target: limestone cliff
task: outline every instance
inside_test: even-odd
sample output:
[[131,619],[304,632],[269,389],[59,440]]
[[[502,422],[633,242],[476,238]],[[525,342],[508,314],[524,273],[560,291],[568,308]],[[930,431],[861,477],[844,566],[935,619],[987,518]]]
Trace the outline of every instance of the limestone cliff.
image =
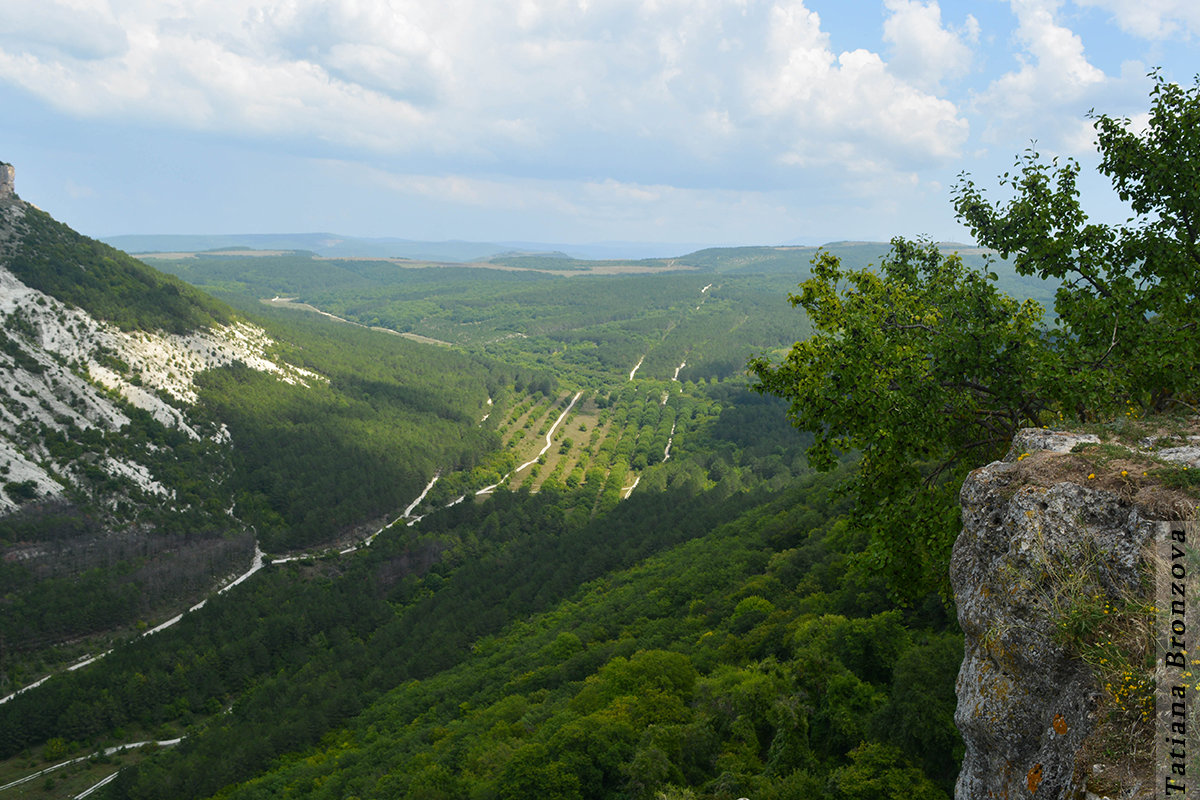
[[11,164],[0,162],[0,199],[8,198],[15,194],[15,169]]
[[[65,440],[94,442],[98,431],[117,432],[129,424],[131,407],[145,411],[160,423],[198,441],[205,437],[223,441],[226,431],[216,424],[200,430],[192,412],[197,398],[194,380],[205,370],[237,362],[277,376],[282,381],[305,384],[321,380],[320,376],[289,364],[270,354],[272,342],[263,329],[242,321],[179,334],[156,330],[123,330],[70,303],[24,283],[11,269],[14,260],[28,255],[31,208],[12,192],[13,166],[0,162],[0,519],[32,502],[60,501],[105,490],[103,505],[115,508],[127,495],[142,493],[155,505],[173,499],[175,494],[137,453],[102,450],[96,445],[60,446]],[[98,273],[107,267],[103,259],[87,264],[68,263],[62,266]]]
[[[1153,682],[1147,664],[1153,663],[1153,584],[1150,580],[1156,520],[1194,519],[1195,499],[1168,478],[1186,466],[1200,466],[1200,452],[1186,432],[1167,437],[1135,434],[1127,441],[1030,429],[1020,432],[1008,457],[973,472],[962,487],[963,528],[952,553],[951,579],[965,641],[965,658],[959,676],[956,720],[967,747],[956,791],[958,800],[1153,796]],[[1129,665],[1116,679],[1106,671],[1120,657]]]

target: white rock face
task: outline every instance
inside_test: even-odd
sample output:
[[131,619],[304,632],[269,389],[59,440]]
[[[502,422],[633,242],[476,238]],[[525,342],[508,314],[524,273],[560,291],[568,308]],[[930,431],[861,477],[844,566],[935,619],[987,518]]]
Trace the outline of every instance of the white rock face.
[[1092,434],[1036,428],[1025,428],[1018,430],[1005,461],[1014,460],[1019,454],[1045,450],[1058,453],[1069,453],[1077,444],[1100,443],[1099,437]]
[[[7,350],[21,350],[21,357],[0,349],[0,484],[33,481],[38,497],[59,498],[76,479],[71,462],[55,459],[45,444],[44,431],[67,432],[70,428],[118,430],[130,421],[112,395],[150,413],[156,420],[197,440],[205,436],[224,442],[229,436],[225,429],[202,432],[189,420],[188,407],[197,400],[194,379],[199,372],[239,361],[254,369],[272,373],[285,382],[307,385],[324,379],[309,371],[272,360],[267,351],[272,343],[263,330],[243,322],[184,335],[121,331],[22,283],[0,263],[0,330],[8,340]],[[146,492],[166,497],[171,493],[154,479],[146,467],[133,461],[109,458],[97,465],[108,474],[125,478]],[[8,491],[0,491],[0,515],[17,507],[21,502]]]

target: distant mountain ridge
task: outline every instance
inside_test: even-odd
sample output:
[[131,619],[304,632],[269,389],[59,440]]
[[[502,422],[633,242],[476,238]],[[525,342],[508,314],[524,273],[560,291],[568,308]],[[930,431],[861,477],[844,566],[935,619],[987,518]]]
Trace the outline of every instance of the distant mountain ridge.
[[[639,262],[667,261],[715,271],[788,272],[805,267],[818,250],[827,250],[842,259],[844,265],[859,269],[878,262],[890,251],[890,243],[879,241],[834,241],[819,245],[794,244],[717,246],[688,243],[648,243],[626,242],[575,244],[528,242],[421,241],[396,238],[362,238],[321,232],[289,234],[169,235],[132,235],[105,237],[104,241],[125,251],[141,255],[176,253],[215,255],[237,250],[307,252],[326,258],[383,258],[444,263],[511,263],[519,259],[526,268],[537,268],[539,258],[552,267],[563,268],[568,261]],[[938,247],[945,252],[957,252],[974,265],[981,265],[987,251],[969,243],[939,242]],[[1000,261],[1000,273],[1012,272]]]
[[130,253],[201,252],[238,248],[309,251],[325,257],[376,257],[451,262],[479,261],[507,254],[560,253],[575,258],[593,259],[670,257],[705,245],[694,243],[605,242],[582,244],[547,243],[522,241],[480,242],[455,240],[445,241],[426,241],[387,237],[379,238],[356,237],[324,232],[283,234],[145,235],[121,235],[102,237],[106,243]]

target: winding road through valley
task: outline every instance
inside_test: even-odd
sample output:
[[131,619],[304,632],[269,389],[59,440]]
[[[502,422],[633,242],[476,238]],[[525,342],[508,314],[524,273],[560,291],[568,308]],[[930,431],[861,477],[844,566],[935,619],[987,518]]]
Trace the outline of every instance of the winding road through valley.
[[[277,565],[324,555],[328,551],[308,552],[267,560],[256,541],[254,555],[248,569],[217,590],[217,594],[222,594],[247,580],[268,564]],[[439,479],[440,474],[435,474],[418,497],[406,507],[400,516],[379,528],[361,543],[338,551],[339,555],[348,554],[370,545],[378,535],[405,520],[410,526],[422,517],[413,517],[413,513]],[[489,494],[512,475],[531,466],[552,447],[552,437],[583,394],[578,391],[556,420],[545,437],[546,444],[533,459],[522,464],[502,478],[500,482],[476,491],[477,496]],[[186,614],[201,609],[207,603],[206,599],[141,634],[140,638],[161,632],[181,621]],[[41,685],[59,672],[46,675],[0,699],[1,705]],[[65,668],[64,672],[72,672],[87,667],[111,653],[110,649],[96,655],[86,656]],[[447,505],[454,505],[465,499],[461,496]],[[8,787],[0,786],[0,790]]]
[[[71,765],[85,761],[93,757],[94,752],[87,755],[78,757],[61,762],[0,786],[0,791],[21,785],[52,772]],[[181,738],[156,741],[142,741],[109,747],[102,751],[103,756],[107,756],[153,744],[160,747],[174,746],[180,742]],[[80,794],[75,795],[76,800],[86,797],[101,787],[114,779],[117,773],[113,773]]]

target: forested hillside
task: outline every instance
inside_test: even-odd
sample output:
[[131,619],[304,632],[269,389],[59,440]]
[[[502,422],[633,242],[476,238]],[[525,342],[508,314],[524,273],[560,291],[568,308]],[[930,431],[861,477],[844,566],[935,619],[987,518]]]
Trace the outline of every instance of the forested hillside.
[[[389,688],[309,757],[290,760],[225,797],[277,797],[290,791],[320,797],[381,796],[611,797],[687,793],[685,786],[717,796],[814,797],[835,786],[834,796],[863,797],[871,788],[939,798],[955,773],[952,678],[962,654],[936,603],[926,617],[889,611],[882,586],[862,575],[847,575],[844,559],[856,546],[824,502],[805,503],[823,488],[811,483],[772,500],[714,504],[712,497],[674,490],[615,512],[602,528],[555,531],[551,522],[533,542],[512,538],[505,554],[481,553],[451,572],[430,572],[419,586],[434,593],[410,606],[414,621],[395,631],[382,630],[362,643],[369,663],[367,680]],[[153,765],[118,780],[126,797],[179,797],[198,783],[199,796],[243,775],[235,766],[290,729],[302,731],[317,711],[309,703],[269,716],[269,727],[225,720]],[[362,698],[345,664],[307,689],[306,697]],[[515,537],[504,521],[523,504],[519,498],[494,510],[499,540]],[[643,560],[647,551],[681,539],[691,540]],[[662,513],[655,501],[689,509],[687,514]],[[404,642],[420,640],[420,652],[409,651]],[[513,570],[531,555],[538,564]]]
[[258,546],[280,554],[308,544],[348,541],[403,509],[437,473],[468,470],[494,457],[500,438],[479,421],[493,405],[537,385],[550,393],[554,380],[539,372],[286,313],[274,322],[265,308],[257,324],[219,300],[91,239],[9,194],[0,205],[0,582],[0,696],[5,696],[84,654],[95,654],[195,603],[223,581],[252,565]]
[[[48,766],[99,753],[3,791],[19,797],[70,797],[120,769],[98,793],[114,797],[280,796],[506,797],[874,796],[882,790],[941,798],[951,785],[959,750],[952,724],[952,677],[960,651],[954,624],[935,595],[900,611],[863,561],[847,502],[831,495],[843,478],[813,476],[781,402],[748,391],[743,366],[753,353],[776,351],[807,331],[784,297],[794,273],[728,275],[694,269],[637,273],[525,269],[538,256],[461,269],[291,255],[215,255],[159,262],[212,290],[270,337],[265,355],[313,379],[289,382],[236,361],[195,373],[194,400],[178,406],[196,426],[227,431],[209,446],[217,478],[190,483],[191,504],[229,522],[204,540],[261,549],[263,568],[150,637],[137,635],[202,593],[201,587],[141,569],[133,552],[53,577],[12,561],[6,641],[5,671],[10,691],[33,682],[71,654],[110,654],[0,702],[0,786]],[[34,519],[59,539],[121,531],[119,518],[68,524],[36,501],[8,520],[10,547],[29,539]],[[103,754],[122,743],[180,739],[167,748]],[[154,528],[164,555],[177,551],[168,514]],[[43,644],[102,631],[111,632],[47,652]]]
[[229,322],[232,318],[227,307],[173,277],[151,269],[125,253],[77,233],[36,207],[6,203],[4,233],[0,244],[0,254],[5,266],[25,284],[71,305],[79,306],[95,317],[112,323],[125,330],[163,330],[174,333],[185,333],[200,327]]
[[[840,516],[849,509],[828,499],[833,480],[805,475],[798,436],[778,438],[779,406],[745,394],[722,398],[726,412],[704,423],[693,438],[693,453],[653,466],[637,491],[603,514],[579,514],[595,502],[588,486],[497,493],[484,503],[461,503],[355,554],[280,565],[156,636],[0,707],[4,753],[72,750],[87,742],[187,734],[184,743],[122,773],[107,789],[113,797],[206,797],[230,783],[250,782],[222,796],[275,797],[288,791],[317,796],[646,796],[810,796],[868,797],[884,789],[941,798],[955,772],[952,677],[960,657],[958,639],[937,598],[906,612],[891,610],[884,584],[851,563],[862,544]],[[753,469],[766,452],[788,466],[766,482]],[[100,764],[62,781],[64,786],[112,768]],[[317,746],[304,757],[284,759],[258,778],[280,755]]]
[[650,274],[607,273],[595,262],[572,262],[583,266],[563,270],[559,259],[524,257],[519,268],[490,264],[438,265],[389,261],[318,259],[310,254],[221,255],[209,253],[188,258],[143,256],[149,263],[187,279],[249,311],[246,301],[287,299],[364,325],[453,344],[467,351],[526,368],[544,370],[597,390],[618,381],[641,363],[637,376],[677,380],[725,379],[743,375],[746,360],[755,353],[786,346],[804,333],[802,320],[797,320],[782,298],[808,265],[797,263],[787,272],[727,277],[658,260]]

